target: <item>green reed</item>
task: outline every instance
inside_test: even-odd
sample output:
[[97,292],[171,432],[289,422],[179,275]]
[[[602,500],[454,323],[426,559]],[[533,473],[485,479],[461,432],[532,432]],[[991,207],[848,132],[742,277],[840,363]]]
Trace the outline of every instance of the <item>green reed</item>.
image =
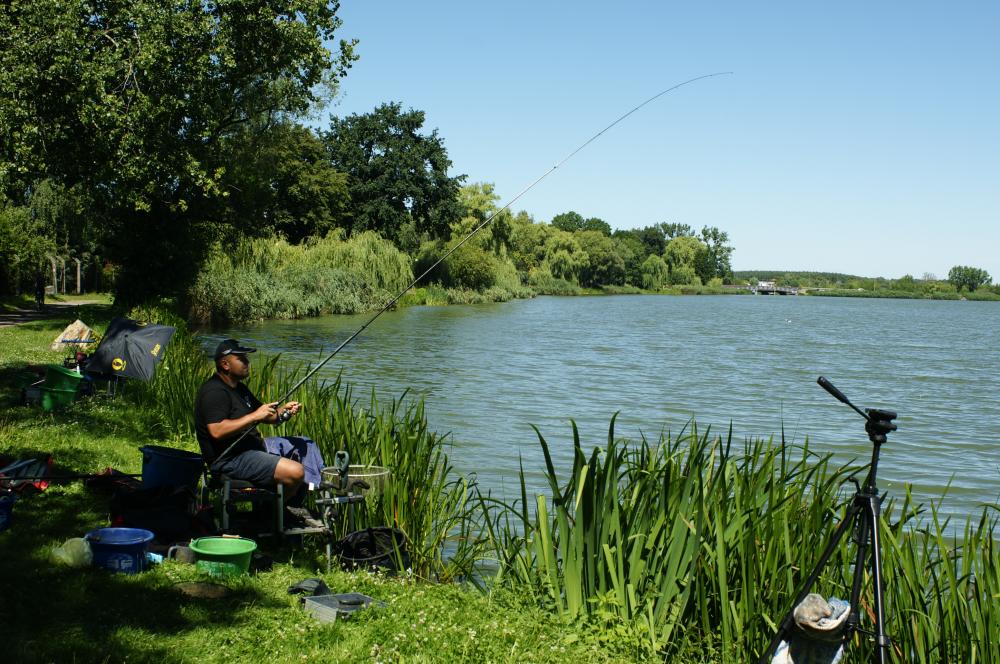
[[[429,430],[422,402],[406,402],[405,395],[383,406],[373,393],[363,405],[353,397],[351,388],[338,378],[331,381],[309,380],[291,397],[303,403],[302,410],[290,423],[276,427],[262,427],[264,435],[300,435],[316,440],[328,464],[332,464],[336,450],[348,451],[352,464],[380,465],[390,469],[391,476],[381,491],[368,491],[364,502],[355,512],[355,529],[384,525],[398,528],[405,534],[414,575],[441,580],[471,578],[476,562],[484,556],[485,541],[480,532],[474,479],[458,476],[447,457],[445,438]],[[180,326],[153,381],[128,393],[141,406],[158,411],[165,430],[188,442],[185,447],[198,450],[194,437],[193,400],[200,384],[212,374],[213,367],[196,341]],[[305,366],[284,367],[279,356],[256,357],[247,386],[263,400],[277,399],[288,392],[308,370]],[[338,519],[339,534],[346,534],[347,518]]]
[[[727,662],[748,661],[763,649],[844,512],[848,498],[842,486],[848,477],[865,469],[854,465],[833,467],[828,456],[816,456],[806,444],[795,448],[774,441],[752,440],[735,449],[731,438],[699,433],[694,425],[673,438],[667,433],[654,445],[645,440],[628,444],[615,440],[613,419],[606,444],[586,456],[573,425],[574,464],[565,482],[560,481],[544,437],[539,434],[551,496],[537,496],[531,511],[522,470],[520,499],[509,503],[483,498],[489,534],[500,567],[494,582],[523,590],[570,621],[610,611],[643,633],[649,654],[714,653]],[[984,519],[967,529],[963,541],[949,544],[936,514],[923,531],[912,528],[923,507],[912,505],[908,496],[899,508],[891,500],[883,514],[888,630],[895,640],[894,656],[900,661],[997,661],[999,621],[996,520]],[[854,551],[846,538],[826,569],[816,590],[828,596],[849,597]],[[872,647],[866,638],[858,638],[853,646],[856,657]],[[871,587],[861,599],[863,613],[871,612]],[[901,514],[895,523],[888,523],[893,512]]]

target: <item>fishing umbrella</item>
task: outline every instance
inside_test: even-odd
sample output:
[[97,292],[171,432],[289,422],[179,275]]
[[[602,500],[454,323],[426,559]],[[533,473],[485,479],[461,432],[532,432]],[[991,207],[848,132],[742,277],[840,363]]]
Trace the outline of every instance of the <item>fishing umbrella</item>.
[[164,351],[175,331],[175,327],[141,323],[125,318],[118,317],[112,320],[104,337],[96,350],[87,363],[87,372],[112,375],[149,381],[153,376],[157,364],[161,361]]

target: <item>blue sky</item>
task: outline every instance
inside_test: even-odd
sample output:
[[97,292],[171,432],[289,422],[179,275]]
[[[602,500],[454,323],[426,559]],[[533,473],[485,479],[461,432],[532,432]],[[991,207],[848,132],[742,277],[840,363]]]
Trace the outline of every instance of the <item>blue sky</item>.
[[467,174],[469,182],[493,182],[504,203],[613,120],[656,93],[697,75],[733,70],[734,74],[686,85],[638,111],[554,172],[513,206],[544,222],[567,209],[602,218],[616,228],[636,228],[664,221],[720,227],[731,235],[734,269],[806,269],[892,277],[932,273],[943,279],[953,264],[980,266],[1000,281],[1000,2],[817,3],[523,2],[344,0],[340,36],[358,38],[360,59],[342,82],[341,98],[329,111],[336,116],[367,112],[387,100],[426,112],[426,129],[438,129],[453,162],[453,174]]

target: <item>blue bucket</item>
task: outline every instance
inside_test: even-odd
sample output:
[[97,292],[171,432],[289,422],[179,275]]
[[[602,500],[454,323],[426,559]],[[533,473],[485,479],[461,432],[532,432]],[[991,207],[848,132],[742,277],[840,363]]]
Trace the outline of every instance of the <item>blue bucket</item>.
[[143,455],[142,482],[144,488],[153,488],[167,486],[184,486],[195,487],[202,473],[203,461],[201,456],[184,450],[160,446],[147,445],[139,448]]
[[153,533],[145,529],[114,527],[97,529],[87,533],[84,538],[90,544],[94,565],[115,572],[130,574],[139,573],[147,567],[146,551],[149,543],[154,537]]
[[15,495],[5,495],[0,497],[0,533],[10,527],[12,523],[12,511],[13,505],[17,498]]

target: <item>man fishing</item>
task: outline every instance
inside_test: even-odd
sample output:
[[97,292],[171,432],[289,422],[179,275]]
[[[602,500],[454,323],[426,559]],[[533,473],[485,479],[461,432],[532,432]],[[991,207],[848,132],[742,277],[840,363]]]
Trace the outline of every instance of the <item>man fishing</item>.
[[301,503],[301,487],[309,474],[310,484],[319,485],[319,471],[323,466],[323,460],[314,442],[305,438],[281,437],[264,438],[257,429],[258,424],[280,424],[297,414],[302,406],[299,402],[289,401],[280,407],[279,402],[262,403],[243,383],[250,373],[250,354],[256,352],[255,348],[241,346],[236,339],[226,339],[218,344],[214,356],[216,371],[200,388],[196,397],[194,411],[197,437],[205,460],[213,474],[224,474],[234,479],[245,480],[259,486],[283,485],[287,511],[307,525],[317,525],[307,511],[294,505]]

